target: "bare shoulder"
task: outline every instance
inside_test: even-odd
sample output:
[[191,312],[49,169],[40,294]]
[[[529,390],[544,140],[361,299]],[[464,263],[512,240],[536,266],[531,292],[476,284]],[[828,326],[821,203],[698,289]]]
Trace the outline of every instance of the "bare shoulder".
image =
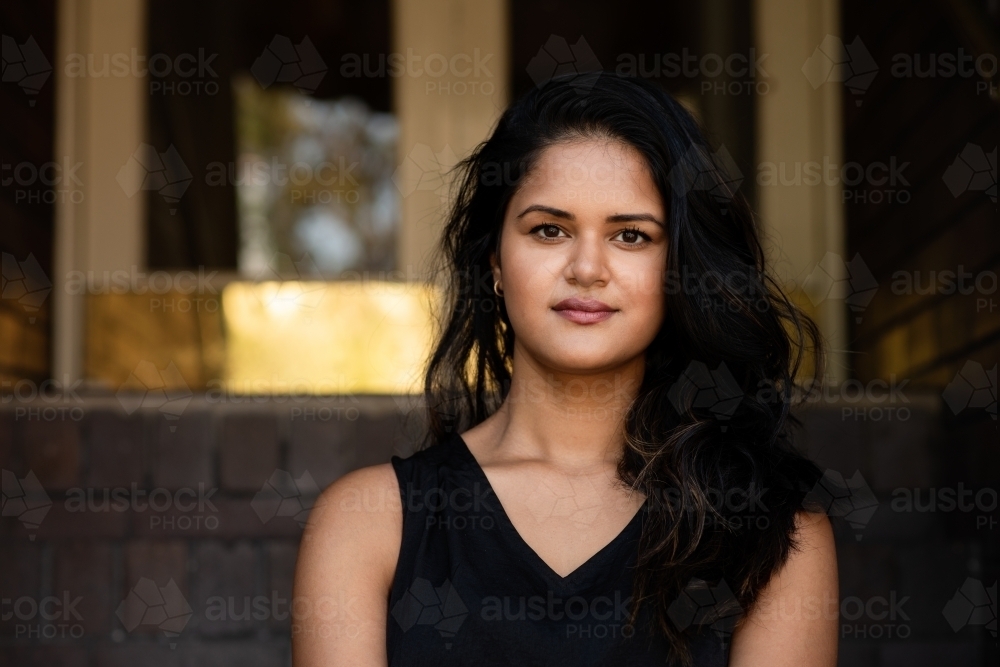
[[[835,544],[833,530],[829,517],[824,513],[809,512],[803,510],[796,514],[796,528],[794,536],[795,548],[789,559],[796,558],[796,563],[811,563],[815,561],[824,561],[830,557],[835,557]],[[796,552],[805,552],[812,552],[811,556],[797,556]]]
[[392,532],[402,525],[401,505],[397,478],[391,464],[387,463],[358,469],[344,475],[328,486],[318,498],[310,514],[305,533],[319,539],[345,531],[360,537],[364,534],[377,538],[381,533]]
[[332,567],[357,567],[358,560],[349,556],[362,551],[367,557],[363,560],[366,577],[391,576],[399,549],[402,529],[402,509],[397,478],[391,464],[387,463],[358,469],[342,476],[325,489],[312,508],[303,534],[300,558],[313,556],[320,557]]
[[386,605],[400,548],[402,531],[402,509],[397,478],[391,464],[382,464],[352,471],[337,480],[323,491],[312,509],[302,536],[295,576],[292,637],[294,664],[298,667],[338,664],[367,665],[385,665]]
[[785,563],[772,577],[761,593],[756,604],[734,633],[729,665],[737,666],[764,664],[783,666],[811,665],[833,667],[837,661],[839,603],[837,561],[833,530],[826,514],[801,511],[796,516],[796,525],[793,537],[794,545]]

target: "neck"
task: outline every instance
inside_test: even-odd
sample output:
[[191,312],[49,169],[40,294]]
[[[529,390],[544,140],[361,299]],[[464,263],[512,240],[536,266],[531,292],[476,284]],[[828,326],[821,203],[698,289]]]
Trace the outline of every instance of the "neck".
[[496,453],[543,460],[574,468],[586,468],[617,463],[624,446],[624,416],[641,385],[645,364],[644,357],[640,356],[616,368],[584,373],[566,373],[547,368],[522,350],[515,349],[510,390],[501,408],[490,418],[493,448]]

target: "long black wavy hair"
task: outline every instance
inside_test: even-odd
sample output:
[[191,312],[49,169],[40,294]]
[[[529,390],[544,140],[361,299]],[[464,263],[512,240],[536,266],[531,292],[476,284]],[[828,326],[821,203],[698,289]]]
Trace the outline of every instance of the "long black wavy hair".
[[[647,81],[606,72],[584,79],[563,75],[533,89],[504,112],[491,136],[456,166],[459,177],[437,258],[446,291],[440,333],[424,376],[426,447],[482,422],[498,408],[509,391],[515,332],[492,286],[491,254],[498,253],[501,228],[510,199],[543,150],[557,142],[579,138],[615,139],[636,148],[644,159],[669,214],[664,324],[647,350],[644,380],[624,419],[626,448],[617,468],[621,482],[646,494],[630,622],[635,623],[641,606],[650,602],[657,623],[681,661],[689,662],[691,634],[701,622],[718,629],[753,608],[760,592],[794,547],[795,518],[806,492],[820,477],[818,468],[791,447],[789,429],[797,422],[789,413],[796,376],[806,371],[815,382],[822,363],[817,326],[794,305],[768,273],[754,215],[721,151],[714,154],[694,117],[667,92]],[[691,609],[699,587],[718,601],[713,610],[693,623]]]

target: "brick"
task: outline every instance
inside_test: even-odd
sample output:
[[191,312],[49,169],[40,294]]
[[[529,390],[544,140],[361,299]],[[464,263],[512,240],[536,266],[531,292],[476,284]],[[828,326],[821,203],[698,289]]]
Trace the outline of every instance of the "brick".
[[839,406],[823,404],[815,404],[796,411],[796,415],[802,420],[803,426],[797,434],[797,442],[801,442],[807,454],[822,468],[831,468],[849,477],[859,469],[867,481],[872,475],[866,444],[863,439],[862,423],[858,421],[842,419]]
[[[178,540],[132,540],[125,545],[124,564],[125,579],[122,594],[126,599],[129,594],[143,578],[151,579],[160,588],[166,587],[171,579],[175,582],[185,600],[190,604],[190,594],[187,570],[188,544]],[[133,629],[129,636],[137,637],[162,635],[162,631],[154,624],[141,624]],[[116,610],[122,601],[113,599],[112,603]],[[115,625],[121,627],[120,620],[114,620]],[[187,630],[190,620],[183,629]]]
[[105,411],[97,411],[88,415],[85,431],[86,448],[88,460],[86,482],[88,486],[107,488],[114,487],[129,487],[134,483],[141,487],[144,483],[143,420],[141,413],[126,417],[117,413]]
[[[289,541],[273,541],[266,544],[267,574],[267,580],[268,584],[267,595],[285,600],[291,600],[293,595],[294,576],[298,553],[298,543]],[[280,618],[273,617],[269,620],[269,624],[277,629],[286,630],[290,627],[290,617]]]
[[296,479],[308,471],[321,490],[337,479],[356,467],[356,421],[305,421],[293,418],[290,425],[289,464],[290,471]]
[[101,541],[69,541],[57,543],[54,548],[53,571],[53,595],[58,597],[68,592],[70,599],[81,598],[75,609],[82,618],[63,622],[82,625],[87,634],[105,634],[111,631],[111,615],[114,611],[111,601],[112,573],[112,551],[110,543]]
[[872,450],[873,473],[869,483],[876,492],[890,493],[897,488],[930,487],[937,483],[933,474],[935,466],[932,453],[934,442],[939,430],[937,416],[914,406],[907,421],[889,421],[871,422],[867,425],[868,437]]
[[[15,600],[25,595],[38,601],[41,591],[41,549],[40,545],[19,541],[15,542],[6,540],[0,547],[0,590],[3,598]],[[4,621],[0,618],[0,637],[14,637],[17,631],[15,619]]]
[[[211,500],[217,511],[184,513],[146,514],[135,513],[132,517],[132,528],[136,536],[160,538],[208,538],[225,539],[283,537],[296,538],[301,535],[302,529],[292,517],[276,516],[262,518],[253,510],[251,497],[236,498],[216,495]],[[151,522],[154,517],[158,518],[158,523]]]
[[231,636],[251,629],[262,622],[253,618],[255,611],[251,600],[261,592],[257,590],[255,573],[256,557],[254,549],[248,541],[241,541],[231,545],[216,541],[208,541],[200,544],[194,551],[197,564],[197,571],[192,596],[192,605],[196,610],[197,630],[203,636],[210,637]]
[[251,641],[238,642],[229,641],[205,643],[196,648],[194,665],[198,667],[277,667],[290,664],[290,648],[288,642],[282,641]]
[[947,445],[947,456],[959,479],[966,480],[966,484],[979,488],[996,483],[1000,466],[1000,447],[997,447],[997,421],[983,415],[978,419],[961,422],[961,429],[949,433],[949,439]]
[[12,413],[5,411],[0,411],[0,469],[6,469],[16,471],[20,470],[23,466],[15,441],[15,423]]
[[3,535],[21,539],[34,540],[38,532],[39,523],[44,522],[52,507],[52,498],[44,488],[38,488],[41,483],[34,475],[33,471],[21,468],[24,472],[13,470],[3,470],[3,494],[15,497],[3,507],[8,516],[0,518],[0,526]]
[[118,644],[102,643],[95,651],[97,667],[133,667],[140,665],[147,667],[274,667],[290,664],[288,643],[277,641],[228,641],[200,642],[186,632],[176,639],[176,648],[172,649],[167,645],[148,641]]
[[179,420],[170,421],[164,420],[158,422],[152,456],[152,476],[154,486],[172,489],[187,488],[196,488],[199,482],[213,485],[214,429],[212,415],[206,412],[194,412],[188,411],[183,414]]
[[865,599],[875,595],[884,595],[895,585],[896,577],[895,558],[891,546],[880,544],[869,544],[865,535],[865,542],[859,543],[843,542],[837,545],[838,571],[841,598],[855,596]]
[[21,667],[89,667],[88,653],[85,647],[66,644],[60,645],[36,645],[12,647],[0,649],[0,664]]
[[20,436],[22,457],[26,465],[35,473],[46,490],[61,490],[76,486],[79,482],[80,454],[80,430],[78,422],[68,421],[27,421],[20,424]]
[[128,526],[128,514],[112,511],[91,511],[89,508],[83,511],[76,511],[77,504],[68,505],[66,500],[56,497],[38,528],[37,535],[42,539],[54,539],[71,538],[88,539],[103,538],[108,539],[124,537]]
[[942,665],[961,665],[990,664],[987,662],[980,662],[980,646],[973,643],[943,642],[921,642],[900,641],[896,642],[885,642],[880,647],[880,667],[938,667]]
[[871,642],[854,641],[842,639],[839,643],[838,650],[838,665],[843,665],[847,667],[880,667],[878,646]]
[[940,513],[907,511],[895,511],[892,506],[893,497],[880,497],[880,506],[864,530],[864,543],[892,544],[926,542],[931,542],[945,539],[945,530],[944,518]]
[[[906,610],[911,618],[910,624],[915,638],[929,639],[938,638],[949,640],[954,639],[954,633],[942,614],[944,602],[951,599],[967,577],[974,557],[968,545],[956,544],[923,544],[907,548],[898,548],[897,555],[899,574],[898,595],[912,595]],[[937,663],[942,664],[962,664],[958,663]]]
[[184,592],[187,588],[187,553],[188,545],[182,540],[130,540],[125,547],[125,568],[126,584],[129,588],[141,577],[166,580],[173,578]]
[[224,420],[220,445],[220,477],[222,488],[234,491],[259,491],[264,483],[279,465],[279,443],[277,418],[272,415],[234,413],[226,416]]
[[355,438],[356,456],[355,467],[359,468],[388,462],[397,449],[402,449],[404,440],[399,417],[395,413],[372,414],[363,412],[357,421],[357,428]]
[[192,488],[188,487],[174,490],[161,487],[154,488],[142,496],[140,501],[135,502],[130,517],[133,532],[136,536],[162,538],[174,536],[211,536],[213,528],[217,527],[219,514],[216,506],[218,489],[200,482]]

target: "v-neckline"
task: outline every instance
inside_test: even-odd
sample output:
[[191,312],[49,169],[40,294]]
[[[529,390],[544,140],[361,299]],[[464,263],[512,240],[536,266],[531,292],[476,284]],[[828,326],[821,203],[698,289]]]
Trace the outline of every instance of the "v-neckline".
[[572,583],[598,566],[609,555],[616,551],[621,542],[626,538],[641,519],[645,506],[640,507],[621,531],[606,544],[573,570],[564,576],[554,570],[524,539],[513,524],[488,477],[463,437],[456,431],[453,435],[463,454],[467,457],[472,470],[487,491],[496,499],[497,511],[500,523],[510,536],[514,546],[521,551],[523,556],[535,566],[545,576],[562,586]]

